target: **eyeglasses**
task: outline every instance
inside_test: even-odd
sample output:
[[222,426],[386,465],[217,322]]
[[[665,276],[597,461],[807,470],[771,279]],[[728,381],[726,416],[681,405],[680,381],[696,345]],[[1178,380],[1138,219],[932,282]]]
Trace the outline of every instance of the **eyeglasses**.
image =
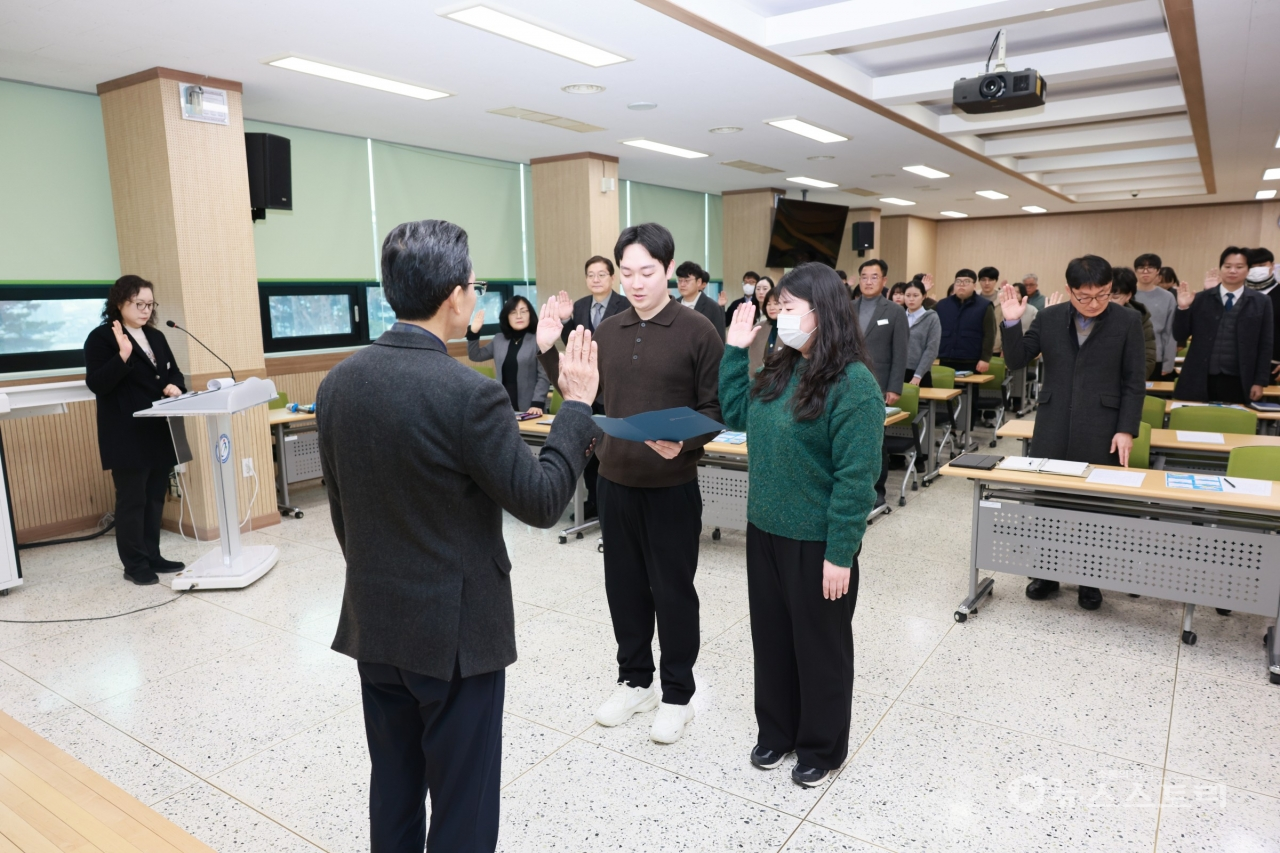
[[476,281],[472,284],[477,298],[482,297],[487,293],[488,283],[483,281]]
[[159,303],[154,301],[150,302],[138,301],[132,301],[132,305],[140,312],[149,312],[159,307]]
[[964,278],[959,278],[954,281],[955,285],[965,284],[971,286],[975,284],[974,279]]
[[1104,293],[1101,293],[1094,296],[1081,296],[1077,291],[1071,290],[1071,297],[1083,305],[1089,305],[1107,303],[1111,298],[1112,294],[1110,290]]

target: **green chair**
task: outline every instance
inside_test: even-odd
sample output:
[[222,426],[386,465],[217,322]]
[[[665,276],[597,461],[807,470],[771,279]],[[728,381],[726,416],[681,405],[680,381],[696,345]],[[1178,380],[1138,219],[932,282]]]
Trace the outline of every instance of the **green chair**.
[[551,414],[557,414],[563,402],[561,394],[555,389],[553,389],[551,395],[551,401],[547,411]]
[[1148,395],[1144,399],[1142,414],[1142,421],[1147,424],[1153,429],[1160,429],[1164,428],[1166,400]]
[[[940,455],[942,446],[950,446],[950,458],[956,458],[955,445],[953,438],[955,423],[955,412],[951,401],[947,401],[946,411],[940,414],[935,426],[943,426],[944,430],[937,446],[937,451]],[[932,365],[931,370],[931,379],[933,387],[946,390],[951,390],[955,388],[955,369],[939,365]]]
[[1169,429],[1177,430],[1200,431],[1252,435],[1256,433],[1257,425],[1257,414],[1250,410],[1219,406],[1181,406],[1172,410],[1169,415]]
[[1234,448],[1230,453],[1226,472],[1228,476],[1257,479],[1280,480],[1280,447],[1247,446]]
[[973,418],[979,411],[994,410],[995,414],[992,437],[988,446],[994,448],[997,444],[996,433],[1002,425],[1006,411],[1011,379],[1005,360],[1001,357],[993,357],[990,361],[987,373],[996,377],[994,382],[989,382],[976,387],[974,397],[974,412],[970,412],[971,422],[977,425]]
[[896,407],[910,414],[910,418],[892,426],[885,427],[883,446],[885,452],[892,454],[901,454],[906,456],[906,470],[900,488],[899,507],[906,504],[905,493],[908,481],[911,480],[913,492],[919,488],[919,477],[915,467],[915,462],[923,456],[920,440],[922,429],[918,386],[905,382]]
[[268,401],[268,406],[269,410],[285,409],[289,401],[287,393],[279,392],[275,399]]
[[487,364],[473,364],[472,367],[478,372],[492,379],[496,378],[494,367]]
[[1129,457],[1129,467],[1133,468],[1146,469],[1150,468],[1151,426],[1145,420],[1139,424],[1140,433],[1134,440]]

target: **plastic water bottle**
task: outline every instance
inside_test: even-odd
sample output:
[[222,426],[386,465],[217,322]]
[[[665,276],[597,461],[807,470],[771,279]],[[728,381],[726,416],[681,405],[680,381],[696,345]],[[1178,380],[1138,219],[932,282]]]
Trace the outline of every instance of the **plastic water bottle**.
[[290,403],[285,406],[286,410],[292,413],[303,413],[314,414],[316,409],[315,404],[300,405],[296,403]]

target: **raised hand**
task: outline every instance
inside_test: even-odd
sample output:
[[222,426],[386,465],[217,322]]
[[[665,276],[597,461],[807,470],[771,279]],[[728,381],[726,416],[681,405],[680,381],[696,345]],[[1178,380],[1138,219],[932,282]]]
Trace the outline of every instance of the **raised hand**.
[[755,306],[744,301],[735,311],[730,324],[726,331],[726,345],[745,348],[749,346],[761,327],[754,324]]
[[1051,294],[1046,300],[1046,307],[1051,307],[1062,303],[1064,299],[1064,295],[1060,290]]
[[1207,271],[1205,275],[1203,289],[1208,289],[1219,285],[1220,283],[1219,271],[1215,268]]
[[932,289],[934,285],[934,280],[932,274],[926,274],[922,277],[921,282],[924,287],[925,293],[928,294]]
[[717,300],[719,306],[723,308],[727,307],[727,297],[723,289],[721,289],[718,295]]
[[559,319],[563,322],[569,321],[572,317],[573,307],[573,303],[566,291],[562,290],[555,298]]
[[478,333],[484,324],[484,309],[480,309],[474,316],[470,325],[470,328],[473,333]]
[[[597,396],[599,381],[597,344],[591,339],[591,332],[580,326],[570,333],[564,354],[560,359],[560,374],[556,384],[564,400],[581,402],[591,405]],[[542,321],[539,323],[539,338],[542,331]],[[558,329],[555,335],[558,339],[559,333]]]
[[1020,296],[1016,288],[1004,281],[999,293],[1003,318],[1007,321],[1013,321],[1020,320],[1025,312],[1027,297]]
[[1180,310],[1186,310],[1190,308],[1194,300],[1194,296],[1191,291],[1189,283],[1185,281],[1181,281],[1175,290],[1175,294],[1177,302],[1177,308]]
[[559,318],[558,303],[557,297],[553,297],[548,300],[539,316],[539,320],[536,333],[537,344],[540,352],[545,352],[551,348],[560,337],[564,322]]
[[127,362],[133,350],[133,342],[131,336],[124,331],[119,320],[112,322],[112,328],[120,354],[122,360]]

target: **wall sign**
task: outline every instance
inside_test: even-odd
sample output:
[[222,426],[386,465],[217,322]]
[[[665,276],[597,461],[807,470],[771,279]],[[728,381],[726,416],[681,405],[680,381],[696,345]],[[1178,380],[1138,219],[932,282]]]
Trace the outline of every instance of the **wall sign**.
[[211,88],[196,84],[180,83],[181,113],[183,119],[225,125],[229,125],[229,110],[226,90]]

